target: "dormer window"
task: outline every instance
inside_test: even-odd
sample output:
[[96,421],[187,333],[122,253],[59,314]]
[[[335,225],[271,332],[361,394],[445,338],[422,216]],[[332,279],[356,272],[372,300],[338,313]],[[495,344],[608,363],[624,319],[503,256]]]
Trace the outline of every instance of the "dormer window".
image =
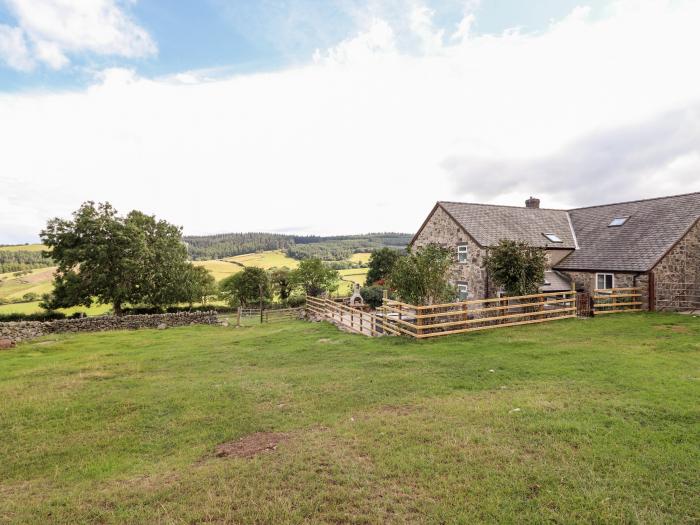
[[563,242],[561,238],[557,235],[553,233],[543,233],[543,234],[550,242],[555,243],[561,243]]
[[460,244],[462,245],[458,245],[457,250],[458,263],[459,263],[463,264],[468,262],[468,245],[464,244]]
[[629,216],[624,216],[626,217],[616,217],[612,219],[608,226],[611,227],[617,227],[621,226],[625,224],[629,218]]

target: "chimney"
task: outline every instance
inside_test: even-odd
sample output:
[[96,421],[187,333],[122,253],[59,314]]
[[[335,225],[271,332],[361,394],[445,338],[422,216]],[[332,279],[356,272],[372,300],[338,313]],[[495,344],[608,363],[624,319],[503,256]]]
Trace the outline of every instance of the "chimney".
[[525,201],[525,204],[527,208],[531,208],[536,209],[540,207],[540,199],[537,198],[531,197]]

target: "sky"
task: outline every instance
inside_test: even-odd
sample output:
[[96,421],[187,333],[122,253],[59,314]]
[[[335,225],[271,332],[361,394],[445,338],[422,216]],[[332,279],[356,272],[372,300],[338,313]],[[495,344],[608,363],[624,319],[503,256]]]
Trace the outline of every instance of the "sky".
[[335,234],[380,231],[415,232],[437,199],[519,205],[532,195],[541,198],[543,208],[565,208],[700,191],[700,68],[696,67],[700,38],[700,2],[694,0],[167,0],[0,0],[0,244],[34,242],[48,218],[67,217],[85,201],[108,201],[124,213],[136,208],[182,226],[186,234],[256,231],[309,234]]

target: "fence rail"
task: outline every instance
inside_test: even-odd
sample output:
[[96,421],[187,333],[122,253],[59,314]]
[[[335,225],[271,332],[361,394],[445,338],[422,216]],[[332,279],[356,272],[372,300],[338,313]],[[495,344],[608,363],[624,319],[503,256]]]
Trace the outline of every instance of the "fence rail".
[[307,296],[306,303],[306,309],[317,316],[337,323],[359,334],[370,336],[377,336],[382,335],[386,332],[381,325],[381,319],[374,313],[367,312],[357,309],[351,307],[334,300],[323,298]]
[[386,299],[382,308],[382,322],[387,332],[405,335],[420,339],[504,327],[547,322],[560,319],[576,317],[576,291],[567,291],[508,297],[419,306]]
[[626,312],[637,312],[642,310],[643,303],[641,289],[636,287],[629,288],[616,288],[601,290],[594,290],[591,296],[593,303],[594,316]]

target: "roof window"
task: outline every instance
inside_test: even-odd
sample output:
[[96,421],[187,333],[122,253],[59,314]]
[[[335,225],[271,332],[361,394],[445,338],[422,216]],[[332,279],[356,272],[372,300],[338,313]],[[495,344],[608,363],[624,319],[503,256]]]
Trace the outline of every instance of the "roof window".
[[626,217],[616,217],[612,219],[608,226],[611,227],[617,227],[621,226],[625,224],[629,218],[629,216],[624,216]]
[[555,243],[561,243],[563,242],[561,238],[557,235],[553,233],[543,233],[543,234],[550,242]]

